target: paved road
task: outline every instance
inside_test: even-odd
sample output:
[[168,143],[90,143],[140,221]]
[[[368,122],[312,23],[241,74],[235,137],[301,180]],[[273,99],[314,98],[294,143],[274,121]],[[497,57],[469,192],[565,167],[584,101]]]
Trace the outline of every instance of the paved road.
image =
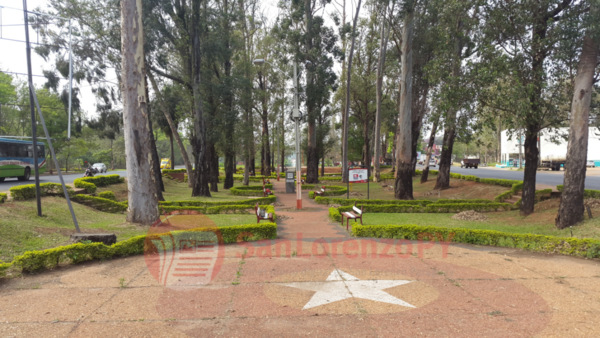
[[[0,182],[0,191],[8,191],[11,187],[20,185],[33,184],[35,183],[35,179],[32,173],[31,181],[20,181],[16,178],[7,178],[4,182]],[[44,175],[40,176],[40,183],[46,183],[50,182],[55,183],[61,183],[57,174],[50,176]],[[82,172],[78,174],[73,174],[63,175],[65,183],[73,183],[74,180],[83,176]],[[118,174],[121,176],[126,176],[127,171],[124,170],[120,171],[113,171],[103,174],[99,174],[95,176]]]
[[[474,175],[481,178],[493,178],[504,179],[523,180],[524,171],[520,171],[504,169],[489,168],[481,167],[477,169],[469,169],[453,166],[450,172],[459,173],[465,175]],[[556,172],[548,172],[538,171],[536,178],[536,183],[539,184],[554,186],[563,184],[564,176],[564,171]],[[588,174],[585,184],[585,188],[588,189],[600,190],[600,176],[591,176]],[[430,168],[436,170],[440,167]]]

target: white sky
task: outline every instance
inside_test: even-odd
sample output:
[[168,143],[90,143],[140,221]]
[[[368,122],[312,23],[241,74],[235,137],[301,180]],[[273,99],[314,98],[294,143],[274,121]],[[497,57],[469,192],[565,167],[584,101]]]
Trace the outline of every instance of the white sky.
[[[22,11],[5,8],[0,8],[1,15],[0,56],[0,69],[7,72],[27,74],[26,44],[20,41],[25,41],[24,18]],[[95,106],[96,102],[95,97],[92,93],[89,85],[82,82],[80,88],[81,92],[80,99],[83,110],[89,115],[95,115]],[[32,50],[32,71],[33,75],[43,75],[43,69],[49,70],[54,68],[54,64],[53,60],[45,61],[34,52]],[[47,0],[27,0],[28,11],[32,11],[37,8],[47,9]],[[14,8],[23,9],[22,1],[14,0],[0,0],[0,7],[4,6]],[[42,86],[45,82],[45,78],[34,76],[33,80],[36,87]],[[29,32],[30,38],[30,42],[38,42],[38,34],[31,28]],[[23,81],[27,81],[27,75],[21,75],[9,74]],[[66,85],[66,81],[61,81],[61,86]],[[13,41],[6,39],[19,40]]]
[[[0,16],[1,20],[0,49],[0,70],[10,72],[26,74],[27,72],[26,50],[24,41],[25,39],[23,11],[19,10],[23,8],[22,0],[0,0]],[[96,116],[96,99],[89,85],[84,80],[79,87],[81,92],[80,97],[82,107],[88,117]],[[45,78],[34,75],[42,75],[44,69],[49,70],[54,68],[54,60],[45,61],[34,52],[32,52],[32,71],[34,84],[39,87],[45,83]],[[278,0],[263,0],[262,5],[265,12],[269,18],[274,18],[277,14],[278,10],[277,5]],[[49,8],[48,4],[48,0],[27,0],[28,11],[33,11],[39,8],[45,10]],[[333,27],[334,25],[328,14],[334,11],[334,7],[330,5],[325,8],[325,13],[321,12],[320,14],[324,15],[327,25]],[[29,32],[31,42],[38,42],[38,34],[31,28]],[[348,0],[347,4],[348,8],[349,16],[351,16],[355,5],[352,0]],[[10,75],[23,81],[27,81],[27,75]],[[107,78],[111,81],[115,76],[109,74]],[[61,86],[66,85],[66,81],[61,80]],[[17,8],[18,10],[10,9],[5,7]]]

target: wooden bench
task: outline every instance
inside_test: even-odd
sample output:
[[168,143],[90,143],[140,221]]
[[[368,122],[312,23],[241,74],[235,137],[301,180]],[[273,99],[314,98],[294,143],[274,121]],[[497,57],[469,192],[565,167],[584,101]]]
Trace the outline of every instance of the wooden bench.
[[314,198],[316,198],[318,196],[324,196],[325,190],[325,186],[322,186],[320,191],[314,191]]
[[275,222],[273,218],[273,214],[271,213],[266,213],[265,211],[265,215],[261,217],[260,212],[259,204],[257,203],[256,202],[255,209],[255,213],[257,217],[257,223],[260,223],[261,220],[268,220],[272,222]]
[[342,216],[341,222],[343,226],[344,217],[345,215],[347,222],[347,231],[349,227],[349,221],[350,219],[354,219],[356,223],[357,218],[358,220],[359,218],[362,226],[363,223],[362,219],[364,212],[363,213],[363,208],[362,204],[360,209],[359,210],[355,203],[354,207],[353,205],[353,210],[345,212],[341,212],[341,218]]

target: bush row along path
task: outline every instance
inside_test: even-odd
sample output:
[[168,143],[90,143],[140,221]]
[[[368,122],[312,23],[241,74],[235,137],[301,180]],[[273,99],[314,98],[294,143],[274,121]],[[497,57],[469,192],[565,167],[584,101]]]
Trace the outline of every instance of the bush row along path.
[[329,222],[326,206],[317,205],[303,193],[304,210],[295,212],[295,194],[287,194],[282,180],[273,184],[281,206],[277,207],[279,230],[278,240],[223,246],[220,251],[218,272],[208,285],[189,283],[185,286],[162,285],[153,274],[152,261],[140,256],[103,262],[92,262],[0,282],[0,336],[88,337],[117,336],[211,337],[216,336],[272,337],[276,336],[411,337],[419,336],[452,337],[537,337],[595,336],[600,319],[600,262],[561,256],[543,255],[509,249],[453,245],[444,250],[439,244],[411,243],[413,253],[407,253],[409,243],[352,238],[340,225]]

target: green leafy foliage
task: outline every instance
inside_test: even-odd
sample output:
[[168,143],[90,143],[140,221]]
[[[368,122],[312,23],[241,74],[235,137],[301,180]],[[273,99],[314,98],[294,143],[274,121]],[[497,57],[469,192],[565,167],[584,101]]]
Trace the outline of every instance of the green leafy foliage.
[[[14,200],[27,200],[36,198],[36,191],[35,184],[28,185],[16,186],[10,188],[11,195]],[[40,192],[41,196],[54,195],[60,196],[64,196],[61,184],[57,183],[40,183]],[[70,196],[72,195],[73,191],[72,187],[67,186],[67,190]]]
[[84,189],[87,193],[93,193],[97,190],[97,186],[94,184],[89,182],[83,181],[77,181],[81,179],[77,179],[74,181],[74,185],[77,189],[78,188]]
[[420,205],[425,206],[425,205],[433,203],[432,201],[424,200],[387,200],[365,199],[347,199],[339,198],[321,197],[319,196],[314,199],[319,204],[338,204],[344,206],[358,204],[358,205],[362,204],[377,205],[375,204],[388,205],[398,204],[409,205]]
[[493,201],[485,199],[440,199],[434,202],[436,204],[461,203],[493,203]]
[[101,211],[105,212],[114,213],[125,212],[128,208],[127,204],[118,202],[110,199],[99,197],[84,195],[76,195],[71,197],[71,200],[88,206]]
[[237,205],[255,205],[256,203],[263,204],[270,204],[276,202],[276,196],[271,196],[251,199],[232,201],[227,201],[213,202],[192,200],[182,201],[160,201],[158,206],[203,206],[201,207],[209,206],[213,206],[230,205],[234,203]]
[[[263,187],[261,186],[237,186],[239,187],[234,187],[230,188],[230,191],[232,195],[241,196],[262,196],[263,194]],[[272,189],[272,184],[265,184],[265,188]]]
[[[4,263],[0,264],[0,272],[7,269],[12,265],[21,268],[23,272],[38,272],[48,269],[52,269],[63,263],[76,264],[82,262],[93,260],[104,260],[119,257],[123,257],[142,254],[147,250],[153,250],[149,246],[152,238],[159,238],[165,234],[151,234],[153,235],[137,236],[125,241],[117,242],[111,246],[107,246],[101,243],[83,244],[79,243],[41,251],[31,251],[15,257],[12,263]],[[275,239],[277,236],[277,225],[274,223],[262,223],[260,224],[253,224],[239,225],[217,228],[202,228],[187,230],[184,232],[199,231],[207,231],[220,232],[224,243],[234,243],[244,241],[253,241],[267,239]],[[178,235],[183,231],[175,231]]]
[[363,225],[355,224],[352,228],[353,235],[357,237],[367,237],[401,239],[417,240],[421,239],[438,240],[442,239],[447,242],[453,242],[516,248],[542,252],[557,253],[592,258],[600,258],[600,241],[592,239],[564,238],[558,237],[528,234],[522,234],[508,233],[491,230],[480,230],[460,228],[452,228],[412,225]]
[[[600,198],[600,190],[596,190],[586,189],[584,191],[584,198],[593,198],[597,199]],[[563,185],[558,185],[557,188],[558,191],[562,192],[564,187]]]
[[187,170],[185,169],[163,169],[162,172],[163,174],[174,173],[187,173]]
[[7,194],[5,193],[0,193],[0,203],[4,203],[7,199]]
[[115,192],[109,191],[103,191],[105,192],[100,192],[98,195],[98,197],[107,199],[115,201],[117,201],[117,199],[114,193]]

